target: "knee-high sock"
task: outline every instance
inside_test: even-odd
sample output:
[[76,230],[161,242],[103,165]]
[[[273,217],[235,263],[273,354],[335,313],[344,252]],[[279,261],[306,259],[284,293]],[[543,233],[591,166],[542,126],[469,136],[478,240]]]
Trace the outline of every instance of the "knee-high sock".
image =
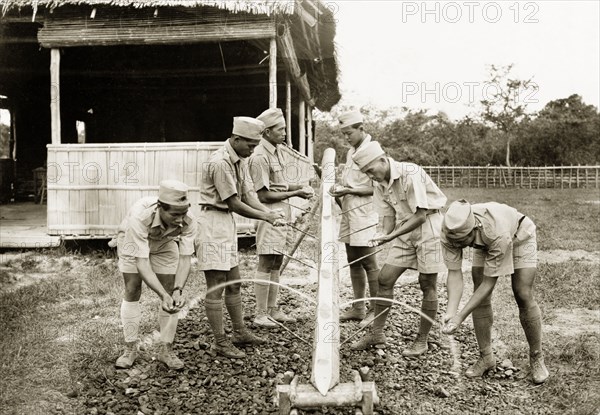
[[[366,275],[365,270],[359,265],[357,266],[350,266],[350,274],[354,297],[355,300],[365,298],[366,294]],[[358,309],[365,309],[365,301],[361,302],[357,302],[353,303],[353,308]]]
[[240,331],[244,328],[242,306],[242,302],[241,293],[238,292],[237,294],[229,295],[225,294],[225,301],[226,307],[230,317],[232,323],[232,327],[234,331]]
[[139,336],[139,329],[141,318],[141,309],[139,301],[128,302],[124,300],[122,300],[120,311],[120,315],[123,327],[124,338],[125,342],[133,342],[138,340]]
[[209,324],[212,330],[216,340],[224,338],[223,311],[222,306],[222,299],[215,300],[207,299],[205,301],[205,309]]
[[[375,303],[374,312],[376,317],[373,323],[373,327],[372,329],[374,334],[383,334],[384,326],[392,304],[391,302],[383,300],[376,300]],[[393,299],[393,294],[381,293],[377,296],[384,298]]]
[[171,314],[167,312],[160,307],[158,315],[161,342],[166,343],[173,343],[176,332],[178,321],[178,313]]
[[378,289],[379,285],[378,281],[379,269],[374,269],[376,270],[371,270],[366,272],[368,285],[369,287],[369,297],[377,297],[378,295]]
[[268,298],[270,291],[270,284],[266,283],[271,277],[271,273],[256,271],[254,287],[256,303],[256,309],[257,315],[266,314],[268,305]]
[[[267,303],[269,308],[277,307],[277,301],[279,289],[279,285],[270,284],[268,290],[268,301]],[[280,274],[280,270],[272,270],[270,274],[270,280],[273,282],[279,283]]]
[[420,325],[419,330],[419,335],[423,336],[427,336],[433,324],[431,320],[435,321],[437,315],[438,303],[438,299],[434,300],[422,300],[421,309]]
[[493,321],[493,312],[491,302],[486,302],[481,304],[474,310],[472,315],[475,333],[480,352],[483,355],[487,355],[492,353],[491,336]]
[[542,335],[541,312],[539,306],[536,304],[528,308],[519,308],[519,315],[520,321],[525,333],[530,349],[530,354],[542,350]]

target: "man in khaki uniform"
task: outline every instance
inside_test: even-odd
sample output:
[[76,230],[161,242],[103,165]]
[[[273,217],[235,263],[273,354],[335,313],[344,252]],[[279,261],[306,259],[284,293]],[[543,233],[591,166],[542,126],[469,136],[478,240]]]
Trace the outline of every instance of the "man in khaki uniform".
[[[342,210],[339,233],[341,242],[345,243],[347,259],[350,264],[350,276],[355,301],[366,297],[366,287],[368,282],[370,297],[377,297],[379,267],[374,253],[376,248],[368,244],[375,234],[378,221],[378,216],[373,204],[373,197],[374,189],[373,182],[352,159],[353,154],[360,151],[372,141],[371,136],[364,131],[362,114],[358,111],[351,111],[340,115],[339,119],[341,132],[350,145],[343,170],[341,174],[340,183],[329,190],[330,194],[336,198]],[[374,317],[373,302],[368,313],[365,302],[354,302],[352,307],[340,315],[340,321],[355,320],[362,320],[359,327],[364,327],[372,321]]]
[[[406,269],[415,269],[419,271],[419,284],[423,294],[419,332],[415,341],[411,346],[403,351],[403,356],[419,356],[428,350],[427,340],[432,324],[436,317],[438,305],[436,286],[438,274],[444,267],[441,255],[440,236],[442,216],[439,210],[444,207],[447,199],[425,171],[416,164],[399,162],[387,157],[378,142],[371,142],[363,149],[354,153],[353,160],[371,179],[380,183],[375,187],[374,200],[379,217],[382,222],[383,234],[375,236],[371,242],[374,246],[394,240],[394,244],[389,251],[386,261],[379,274],[378,297],[393,299],[393,290],[395,282]],[[351,345],[354,350],[363,350],[370,346],[385,347],[386,340],[383,329],[392,303],[380,300],[375,302],[375,319],[371,333]]]
[[173,369],[181,369],[184,365],[172,350],[172,346],[178,322],[177,313],[184,304],[182,293],[190,271],[191,257],[194,251],[194,240],[196,232],[196,222],[189,212],[188,189],[184,183],[174,180],[165,180],[160,183],[158,197],[143,197],[130,208],[126,217],[120,225],[117,246],[119,261],[119,268],[123,275],[125,286],[124,298],[121,305],[121,317],[126,345],[126,351],[117,359],[116,368],[130,368],[138,356],[139,327],[141,318],[141,310],[139,302],[143,280],[161,299],[161,308],[159,312],[160,339],[161,345],[157,359]]
[[[540,385],[550,376],[544,362],[542,347],[541,311],[534,297],[534,283],[537,267],[537,250],[536,227],[533,221],[512,207],[494,202],[471,204],[464,200],[459,200],[450,205],[444,218],[442,229],[442,242],[444,259],[448,268],[448,305],[446,315],[442,318],[446,324],[443,331],[448,334],[453,333],[472,311],[474,328],[481,356],[479,360],[466,371],[466,377],[479,377],[489,370],[495,368],[496,362],[492,352],[491,335],[493,320],[491,297],[498,277],[511,275],[513,292],[519,308],[519,317],[530,348],[530,363],[533,382]],[[475,292],[461,311],[457,312],[463,290],[463,277],[461,268],[463,247],[474,247],[472,274]]]
[[[224,287],[220,285],[241,279],[238,265],[237,236],[233,212],[243,216],[279,225],[284,223],[282,213],[268,209],[257,200],[248,171],[246,158],[250,156],[262,138],[265,123],[250,117],[234,117],[232,136],[227,140],[222,148],[211,154],[209,160],[203,166],[199,202],[201,206],[201,212],[198,218],[198,235],[195,243],[199,269],[204,271],[207,285],[207,291],[205,303],[207,317],[214,335],[213,351],[230,358],[243,358],[246,354],[232,344],[262,344],[264,340],[256,336],[246,329],[243,322],[242,303],[239,283]],[[224,333],[222,304],[223,291],[226,306],[233,325],[233,334],[231,342]]]
[[[275,108],[264,111],[256,118],[266,124],[262,139],[249,160],[249,168],[253,183],[260,202],[270,209],[283,211],[286,222],[291,220],[291,210],[289,204],[284,202],[288,199],[295,196],[307,199],[314,195],[312,187],[289,184],[284,169],[285,164],[280,148],[286,137],[286,123],[281,109]],[[282,252],[291,234],[289,228],[281,226],[276,227],[267,222],[263,221],[258,224],[256,236],[258,263],[254,284],[257,311],[254,321],[255,325],[269,328],[278,326],[272,319],[282,322],[295,322],[296,319],[281,312],[277,306],[277,298],[280,287],[265,281],[279,282],[280,270],[283,259]]]

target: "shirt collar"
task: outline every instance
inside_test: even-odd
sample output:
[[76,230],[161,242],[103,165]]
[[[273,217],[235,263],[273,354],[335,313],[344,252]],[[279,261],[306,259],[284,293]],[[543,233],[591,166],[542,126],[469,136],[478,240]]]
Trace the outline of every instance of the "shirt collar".
[[389,158],[387,158],[390,166],[390,181],[385,185],[388,189],[396,179],[397,181],[401,176],[401,172],[399,168],[398,170],[397,164],[393,159]]
[[165,230],[165,226],[160,217],[159,211],[159,208],[157,204],[153,205],[154,211],[154,215],[153,220],[151,226],[151,228],[159,227]]
[[275,146],[267,140],[263,138],[262,140],[261,138],[261,144],[266,150],[272,154],[275,154],[277,147]]
[[371,142],[372,138],[369,134],[367,134],[359,146],[355,151],[358,151],[365,146],[370,142]]
[[225,143],[225,149],[229,155],[232,164],[236,164],[241,159],[231,145],[230,141],[228,138]]

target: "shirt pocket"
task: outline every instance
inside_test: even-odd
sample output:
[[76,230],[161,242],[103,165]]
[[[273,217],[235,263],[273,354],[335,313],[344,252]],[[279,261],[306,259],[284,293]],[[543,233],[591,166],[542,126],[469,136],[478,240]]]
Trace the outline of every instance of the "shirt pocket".
[[271,167],[271,178],[270,176],[271,181],[276,183],[280,183],[284,181],[284,170],[282,166],[278,164],[272,164]]

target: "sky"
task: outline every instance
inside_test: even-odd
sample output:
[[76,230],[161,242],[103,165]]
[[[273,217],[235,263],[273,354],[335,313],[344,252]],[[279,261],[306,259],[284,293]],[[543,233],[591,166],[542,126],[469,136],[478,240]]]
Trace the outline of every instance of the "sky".
[[334,13],[337,25],[336,45],[343,105],[358,107],[369,105],[381,108],[402,107],[429,109],[433,113],[443,111],[454,120],[476,112],[478,101],[493,96],[496,86],[488,82],[489,65],[503,66],[513,64],[512,75],[519,79],[531,79],[538,89],[521,90],[517,98],[531,111],[540,110],[549,101],[579,94],[585,103],[600,107],[600,1],[425,1],[400,1],[334,0],[325,2]]

